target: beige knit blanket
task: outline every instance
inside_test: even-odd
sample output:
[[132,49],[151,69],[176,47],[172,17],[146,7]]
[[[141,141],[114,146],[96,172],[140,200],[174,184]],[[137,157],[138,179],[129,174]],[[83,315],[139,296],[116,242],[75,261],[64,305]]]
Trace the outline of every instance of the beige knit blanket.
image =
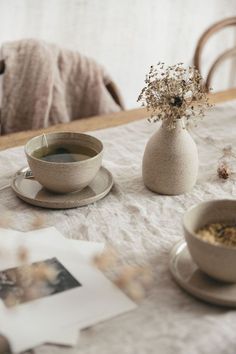
[[112,81],[102,67],[94,61],[76,52],[60,48],[55,45],[49,44],[43,41],[31,39],[5,43],[1,48],[3,59],[5,63],[5,71],[3,77],[3,91],[1,115],[1,134],[4,134],[24,130],[43,128],[53,124],[62,123],[85,117],[119,111],[120,107],[114,100],[106,86]]

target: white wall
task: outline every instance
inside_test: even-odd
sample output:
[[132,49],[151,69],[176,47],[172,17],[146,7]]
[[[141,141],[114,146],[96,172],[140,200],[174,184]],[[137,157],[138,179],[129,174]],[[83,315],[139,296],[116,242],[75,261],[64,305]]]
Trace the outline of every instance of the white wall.
[[[69,48],[78,50],[85,54],[93,57],[105,65],[122,90],[127,107],[133,107],[137,105],[136,100],[139,91],[143,85],[144,77],[150,65],[160,60],[170,64],[180,61],[190,63],[197,40],[203,31],[212,23],[223,18],[236,15],[236,0],[0,0],[0,42],[27,37],[41,38]],[[219,36],[220,40],[212,39],[210,48],[205,52],[204,63],[208,65],[213,53],[222,50],[223,46],[230,47],[236,42],[232,29],[226,31]],[[222,88],[229,83],[229,79],[221,69],[221,75],[215,83],[216,88]]]

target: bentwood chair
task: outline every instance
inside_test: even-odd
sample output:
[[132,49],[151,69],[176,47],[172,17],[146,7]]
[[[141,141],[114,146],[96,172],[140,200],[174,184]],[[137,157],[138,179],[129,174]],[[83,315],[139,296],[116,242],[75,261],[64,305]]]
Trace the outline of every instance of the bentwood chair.
[[[225,28],[231,26],[235,26],[235,31],[236,29],[236,17],[230,17],[232,18],[227,18],[216,23],[211,26],[203,33],[198,42],[196,48],[194,55],[193,62],[194,65],[199,71],[202,75],[202,67],[201,58],[203,50],[208,40],[212,35]],[[236,59],[236,46],[235,46],[221,53],[211,66],[206,76],[205,84],[207,90],[208,92],[211,86],[213,76],[216,71],[222,62],[231,57],[235,57]]]

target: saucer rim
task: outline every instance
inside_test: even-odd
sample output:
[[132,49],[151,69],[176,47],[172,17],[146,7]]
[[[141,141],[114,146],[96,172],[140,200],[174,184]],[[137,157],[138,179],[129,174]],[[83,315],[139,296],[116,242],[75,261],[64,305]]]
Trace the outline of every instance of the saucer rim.
[[[173,246],[170,252],[169,259],[169,269],[173,278],[179,286],[194,297],[206,303],[226,307],[236,308],[236,300],[228,300],[221,297],[212,295],[208,293],[201,289],[196,286],[189,285],[189,283],[185,281],[178,273],[175,263],[187,247],[187,244],[185,240],[180,240]],[[235,294],[236,292],[236,282],[235,284]],[[191,257],[192,262],[194,262],[192,259]],[[228,283],[225,284],[229,285]]]
[[[95,178],[96,180],[96,178],[101,171],[105,172],[108,176],[109,177],[109,181],[107,187],[100,193],[90,197],[84,198],[85,199],[79,201],[73,200],[69,200],[61,202],[40,201],[34,198],[27,197],[22,194],[15,184],[18,177],[20,176],[15,173],[12,179],[11,184],[11,188],[17,196],[18,197],[25,202],[31,205],[48,209],[69,209],[86,206],[87,205],[95,202],[103,198],[109,193],[112,188],[114,184],[114,181],[112,173],[106,168],[103,166],[101,166]],[[17,171],[18,172],[25,170],[25,166]],[[78,191],[78,193],[80,192],[82,191]]]

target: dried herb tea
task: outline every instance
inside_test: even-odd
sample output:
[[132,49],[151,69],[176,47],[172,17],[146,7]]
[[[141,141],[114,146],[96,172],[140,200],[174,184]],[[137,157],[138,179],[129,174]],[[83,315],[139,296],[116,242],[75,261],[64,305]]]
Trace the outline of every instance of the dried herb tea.
[[87,147],[70,144],[60,145],[53,144],[48,146],[49,147],[44,146],[36,150],[32,153],[32,156],[42,160],[50,162],[63,163],[67,163],[81,161],[88,159],[96,155],[96,151],[92,149]]
[[197,236],[205,241],[210,243],[213,244],[223,244],[223,245],[236,247],[236,224],[230,223],[232,224],[222,223],[212,223],[205,226],[197,231]]

